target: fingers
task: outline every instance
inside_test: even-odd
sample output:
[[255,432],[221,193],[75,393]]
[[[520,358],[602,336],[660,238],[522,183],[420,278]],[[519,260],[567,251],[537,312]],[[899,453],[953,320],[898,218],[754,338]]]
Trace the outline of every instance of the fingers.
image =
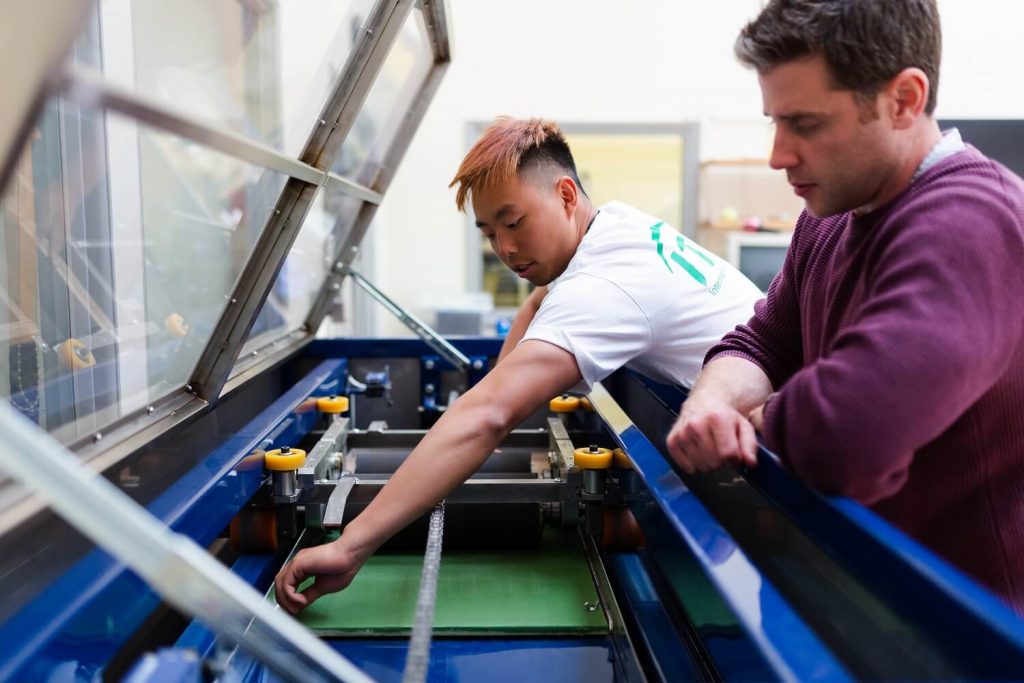
[[303,556],[307,551],[303,550],[298,553],[293,560],[283,567],[275,577],[275,596],[279,605],[289,613],[296,614],[308,604],[307,599],[302,593],[298,592],[298,587],[307,575],[304,565]]
[[755,467],[757,464],[757,456],[758,444],[755,430],[753,426],[750,422],[743,420],[738,424],[738,437],[740,444],[740,452],[744,464],[749,467]]
[[[275,577],[275,595],[279,605],[291,614],[296,614],[324,595],[341,590],[349,585],[363,562],[339,545],[339,540],[335,542],[300,551]],[[299,588],[303,581],[309,576],[315,576],[314,581],[304,588]]]
[[673,460],[688,474],[712,471],[730,462],[752,466],[756,465],[757,444],[755,431],[748,420],[731,408],[718,408],[710,410],[683,412],[668,436],[666,445]]

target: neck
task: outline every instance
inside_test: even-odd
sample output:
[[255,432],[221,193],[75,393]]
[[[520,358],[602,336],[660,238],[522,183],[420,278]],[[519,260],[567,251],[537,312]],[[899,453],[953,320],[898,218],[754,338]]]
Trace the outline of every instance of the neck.
[[901,144],[898,153],[899,162],[895,164],[887,177],[883,179],[878,192],[869,203],[855,210],[855,214],[862,215],[870,212],[884,205],[904,192],[910,185],[916,171],[933,146],[941,139],[942,135],[935,118],[929,116],[924,119],[908,133],[907,139]]
[[576,230],[576,241],[577,245],[581,242],[594,218],[597,214],[597,210],[586,196],[581,194],[580,198],[577,204],[574,217]]

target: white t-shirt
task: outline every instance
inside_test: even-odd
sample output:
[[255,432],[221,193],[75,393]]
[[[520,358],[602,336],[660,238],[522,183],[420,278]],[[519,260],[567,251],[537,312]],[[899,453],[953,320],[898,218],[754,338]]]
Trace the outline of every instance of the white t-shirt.
[[588,393],[593,384],[625,365],[653,379],[687,387],[692,386],[708,349],[727,332],[750,319],[755,301],[763,297],[759,289],[732,266],[660,220],[618,201],[603,205],[564,272],[549,284],[549,290],[522,340],[543,340],[574,354],[584,381],[573,390]]

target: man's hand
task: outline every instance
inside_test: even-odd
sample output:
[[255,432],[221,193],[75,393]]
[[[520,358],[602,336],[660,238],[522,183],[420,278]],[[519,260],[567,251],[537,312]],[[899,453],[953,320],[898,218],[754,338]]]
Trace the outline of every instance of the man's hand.
[[748,419],[757,433],[763,432],[764,424],[764,412],[767,402],[758,406],[748,415]]
[[[275,591],[277,602],[289,613],[296,614],[322,596],[329,593],[340,591],[349,585],[367,558],[348,549],[339,538],[331,543],[302,550],[286,565],[281,569],[275,578]],[[299,593],[298,587],[308,576],[315,576],[314,582]]]
[[674,461],[688,474],[711,471],[729,463],[743,464],[751,467],[756,465],[757,442],[754,427],[740,412],[725,404],[704,405],[691,399],[683,404],[681,413],[667,439],[668,450]]

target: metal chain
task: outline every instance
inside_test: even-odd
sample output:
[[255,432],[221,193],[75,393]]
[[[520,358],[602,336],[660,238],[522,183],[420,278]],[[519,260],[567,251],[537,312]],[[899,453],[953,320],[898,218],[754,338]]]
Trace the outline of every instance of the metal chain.
[[430,651],[436,602],[437,584],[440,566],[444,523],[444,500],[433,510],[430,521],[420,585],[402,683],[424,683],[428,672]]

